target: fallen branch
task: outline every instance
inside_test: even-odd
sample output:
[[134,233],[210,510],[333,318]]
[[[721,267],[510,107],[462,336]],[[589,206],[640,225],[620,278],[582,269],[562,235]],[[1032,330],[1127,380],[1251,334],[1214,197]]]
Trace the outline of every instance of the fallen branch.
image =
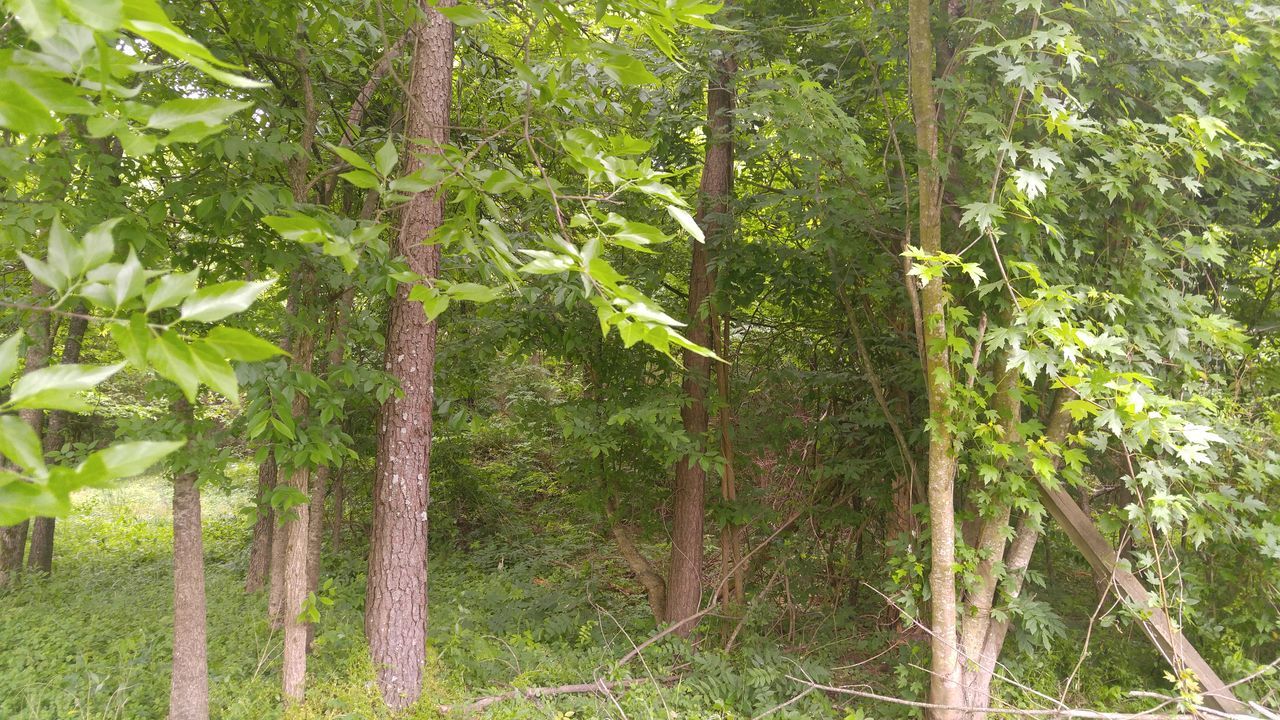
[[[825,692],[865,698],[895,704],[925,709],[958,711],[966,714],[974,713],[1026,717],[1078,718],[1085,720],[1202,720],[1206,715],[1199,713],[1163,713],[1148,711],[1141,711],[1130,713],[1119,713],[1067,708],[1049,709],[1029,709],[957,706],[908,700],[850,688],[830,686],[787,675],[788,680]],[[1257,716],[1211,712],[1216,717],[1262,720]]]
[[509,700],[522,699],[532,700],[544,697],[571,694],[609,694],[612,689],[624,688],[647,682],[647,677],[614,681],[597,680],[589,683],[572,684],[550,687],[542,687],[515,689],[504,693],[479,698],[460,705],[441,705],[437,707],[443,715],[455,711],[461,711],[464,715],[478,712],[494,704]]

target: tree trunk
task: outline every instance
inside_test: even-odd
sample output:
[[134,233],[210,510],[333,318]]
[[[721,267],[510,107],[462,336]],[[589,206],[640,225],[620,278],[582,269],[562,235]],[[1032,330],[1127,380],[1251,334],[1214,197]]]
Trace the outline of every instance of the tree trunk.
[[[174,477],[173,512],[174,606],[173,641],[173,661],[171,677],[170,720],[205,720],[209,717],[206,630],[206,608],[200,496],[195,473],[186,472]],[[191,425],[191,407],[183,398],[176,402],[176,413]]]
[[[23,564],[30,522],[25,520],[14,525],[0,528],[0,587],[11,585],[15,582]],[[47,312],[35,311],[28,320],[26,331],[27,341],[25,356],[24,374],[46,367],[48,363],[48,346],[51,314]],[[40,436],[43,423],[43,411],[35,409],[20,409],[19,416]],[[32,283],[32,305],[39,306],[49,290],[33,278]]]
[[[55,519],[51,517],[38,517],[33,520],[28,563],[30,569],[47,574],[51,574],[55,531]],[[73,316],[67,325],[67,334],[60,363],[65,364],[75,364],[79,362],[84,337],[88,324],[87,317]],[[48,454],[59,450],[66,440],[65,429],[68,414],[64,411],[53,411],[48,414],[42,440],[44,453]]]
[[274,630],[279,630],[283,628],[285,593],[285,566],[286,532],[283,516],[273,513],[273,524],[270,551],[268,613],[269,625]]
[[[386,370],[399,381],[403,396],[392,396],[384,405],[380,419],[365,624],[380,691],[386,704],[400,710],[416,702],[421,692],[427,625],[427,515],[434,384],[436,324],[427,320],[420,305],[409,300],[409,288],[401,284],[392,300],[386,348]],[[419,3],[423,16],[412,28],[413,55],[405,136],[424,145],[419,151],[438,152],[448,138],[453,58],[453,24],[425,2]],[[396,250],[406,258],[409,268],[427,279],[439,276],[439,246],[422,244],[443,222],[444,198],[434,189],[415,194],[404,208]],[[414,152],[406,152],[405,172],[413,172],[421,165]],[[437,6],[452,6],[451,0],[441,0]]]
[[245,592],[252,593],[259,591],[263,586],[270,568],[272,553],[272,541],[275,519],[274,513],[269,501],[269,497],[276,484],[277,468],[273,454],[270,450],[258,469],[257,517],[253,529],[250,554],[245,584]]
[[[953,381],[947,348],[945,279],[937,278],[922,288],[921,299],[924,322],[924,366],[932,427],[928,463],[928,496],[931,530],[931,671],[930,702],[942,706],[961,707],[963,702],[958,645],[955,551],[954,479],[957,462],[949,410]],[[931,26],[931,0],[908,0],[908,30],[910,90],[918,156],[919,240],[924,253],[932,255],[941,252],[941,191],[938,165],[939,147],[933,71],[936,59]],[[933,709],[930,714],[937,720],[953,720],[961,715],[954,709]]]
[[330,518],[330,544],[332,553],[337,553],[340,547],[342,528],[344,520],[346,491],[342,468],[338,469],[333,475],[333,500]]
[[[687,371],[681,388],[689,400],[681,410],[683,429],[695,443],[695,454],[682,459],[676,464],[672,533],[672,546],[666,597],[666,621],[678,622],[698,613],[701,603],[705,508],[705,472],[698,462],[704,452],[708,424],[707,393],[710,382],[710,359],[686,349],[683,360]],[[714,78],[709,79],[707,93],[707,148],[700,188],[699,222],[709,243],[716,241],[731,227],[727,218],[732,190],[733,151],[732,116],[734,105],[732,59],[721,60]],[[708,243],[694,241],[692,245],[688,301],[688,338],[704,348],[711,345],[713,314],[708,301],[713,290],[713,279],[708,263]],[[690,622],[680,627],[676,634],[686,636],[692,632],[696,623]]]
[[[305,691],[308,637],[308,623],[301,618],[303,607],[309,591],[308,573],[309,501],[290,508],[289,515],[282,527],[284,544],[283,563],[283,619],[284,638],[282,660],[282,683],[286,705],[300,703],[304,698]],[[312,333],[303,331],[296,338],[293,354],[294,368],[299,372],[310,373],[314,359],[315,341]],[[310,467],[291,468],[286,474],[284,482],[305,497],[309,492]],[[299,391],[294,397],[291,410],[295,422],[300,425],[305,423],[309,407],[308,397]],[[304,276],[308,279],[303,285],[309,285],[314,276],[309,268],[304,268]]]

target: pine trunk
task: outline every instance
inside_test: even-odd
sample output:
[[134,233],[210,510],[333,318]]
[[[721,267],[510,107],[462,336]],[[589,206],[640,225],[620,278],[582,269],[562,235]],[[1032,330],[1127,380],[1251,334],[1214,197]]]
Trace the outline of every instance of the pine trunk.
[[[398,710],[417,702],[421,691],[427,627],[427,514],[434,386],[436,324],[427,320],[420,304],[409,300],[409,287],[401,284],[392,300],[386,350],[386,370],[399,381],[403,396],[394,396],[385,403],[380,418],[365,625],[379,688],[387,705]],[[423,16],[412,28],[413,54],[405,135],[412,142],[425,144],[415,151],[436,152],[448,138],[453,58],[453,25],[426,2],[419,3]],[[439,276],[439,247],[422,243],[442,224],[444,213],[443,198],[433,189],[416,194],[404,208],[396,249],[405,258],[410,269],[427,279]],[[405,172],[414,172],[420,165],[415,152],[406,152]],[[449,0],[442,0],[437,6],[453,5]]]
[[[173,661],[171,677],[170,720],[206,720],[209,716],[206,629],[206,608],[200,496],[195,473],[184,473],[174,478],[173,511],[174,622],[173,627]],[[183,399],[177,402],[177,412],[190,422],[191,408]]]
[[[679,622],[697,613],[701,605],[705,511],[705,471],[697,462],[704,453],[708,424],[707,395],[710,382],[710,358],[687,350],[683,359],[687,371],[681,388],[689,400],[681,410],[684,431],[695,443],[696,453],[681,460],[676,464],[672,533],[672,547],[666,598],[666,621]],[[732,192],[733,149],[732,116],[734,105],[732,60],[721,60],[717,72],[707,84],[708,140],[700,189],[699,223],[708,242],[692,242],[688,302],[688,339],[704,347],[711,347],[713,315],[709,302],[713,287],[707,243],[717,241],[728,228],[729,199]],[[692,622],[680,627],[676,634],[687,636],[695,628]]]

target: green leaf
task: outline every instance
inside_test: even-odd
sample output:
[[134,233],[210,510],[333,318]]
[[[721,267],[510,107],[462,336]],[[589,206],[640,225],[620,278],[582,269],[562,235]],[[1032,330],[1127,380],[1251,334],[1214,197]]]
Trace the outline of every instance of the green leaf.
[[174,382],[179,387],[190,402],[195,401],[200,379],[193,354],[189,346],[174,331],[169,330],[159,337],[156,342],[151,343],[147,353],[147,360],[156,373]]
[[340,174],[341,177],[357,187],[364,189],[372,189],[379,187],[380,181],[377,176],[369,172],[362,170],[352,170]]
[[36,280],[55,291],[61,292],[65,290],[69,279],[62,275],[48,264],[29,256],[24,253],[17,253],[27,269]]
[[143,368],[147,367],[146,358],[147,353],[152,341],[152,334],[146,323],[145,315],[139,313],[133,315],[127,324],[116,323],[109,326],[109,331],[118,348],[124,356],[128,363],[138,368]]
[[233,403],[238,405],[239,399],[239,389],[235,371],[214,346],[202,341],[196,341],[190,347],[197,371],[200,380]]
[[170,454],[180,449],[187,443],[184,439],[176,441],[142,441],[115,444],[92,454],[74,470],[77,484],[83,487],[109,487],[109,481],[131,477],[144,473],[154,464]]
[[474,283],[466,282],[452,284],[445,291],[452,299],[470,301],[480,303],[487,303],[501,296],[497,289]]
[[272,284],[270,281],[229,281],[202,288],[184,302],[181,311],[181,321],[215,322],[233,314],[241,312],[251,306],[260,294]]
[[49,135],[57,132],[60,124],[53,118],[48,107],[30,92],[11,80],[0,79],[0,128],[5,128],[21,134],[34,135]]
[[409,300],[421,302],[428,321],[434,320],[447,309],[450,301],[449,297],[440,293],[436,288],[423,285],[416,285],[410,291]]
[[231,115],[252,105],[251,103],[220,98],[211,97],[207,98],[181,98],[167,101],[155,108],[147,122],[147,127],[156,129],[173,130],[188,124],[197,123],[212,127],[219,125]]
[[328,145],[329,149],[355,168],[362,169],[372,173],[374,172],[374,168],[364,159],[357,153],[346,147],[334,145]]
[[18,353],[24,334],[21,329],[0,343],[0,387],[6,386],[17,370],[19,357]]
[[677,221],[686,232],[699,242],[705,242],[705,236],[702,230],[692,216],[684,209],[675,205],[668,205],[666,209],[669,214]]
[[86,270],[91,270],[109,261],[114,254],[115,250],[113,234],[114,227],[120,222],[122,218],[113,218],[95,226],[83,237],[83,246],[84,266]]
[[52,37],[56,32],[60,19],[60,14],[54,0],[6,0],[5,5],[12,12],[31,38],[38,41]]
[[473,5],[463,4],[450,7],[436,7],[437,12],[444,16],[454,24],[460,26],[471,26],[483,23],[489,20],[488,15],[480,8]]
[[212,346],[225,358],[233,360],[252,362],[264,360],[280,355],[286,354],[284,350],[241,329],[226,327],[216,327],[204,338],[204,342]]
[[55,216],[52,222],[48,233],[47,244],[48,248],[47,261],[50,266],[61,275],[68,278],[75,278],[82,274],[84,267],[84,253],[79,243],[75,241],[62,223],[59,216]]
[[92,389],[124,367],[123,363],[102,366],[79,364],[64,364],[36,370],[25,374],[14,383],[9,406],[15,408],[57,409],[80,410],[85,405],[72,396],[76,393]]
[[95,30],[102,32],[113,32],[119,27],[123,20],[122,13],[123,5],[122,0],[58,0],[67,14],[77,19],[81,23]]
[[39,436],[29,424],[15,415],[0,415],[0,453],[22,468],[39,476],[45,475],[46,470]]
[[199,270],[193,270],[186,273],[167,274],[152,282],[143,293],[143,298],[146,303],[146,312],[151,313],[160,309],[175,306],[194,293],[198,285]]
[[389,176],[393,171],[398,160],[398,155],[397,150],[394,144],[391,140],[387,140],[375,154],[375,162],[378,173],[384,177]]

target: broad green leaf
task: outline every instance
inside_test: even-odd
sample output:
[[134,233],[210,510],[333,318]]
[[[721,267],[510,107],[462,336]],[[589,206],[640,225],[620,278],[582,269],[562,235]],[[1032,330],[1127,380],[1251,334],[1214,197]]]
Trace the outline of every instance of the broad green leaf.
[[195,401],[200,379],[191,349],[174,331],[168,330],[149,346],[147,360],[156,373],[178,385],[190,403]]
[[55,216],[50,226],[47,238],[47,245],[48,249],[47,262],[53,269],[63,276],[69,278],[77,278],[84,270],[84,253],[79,243],[72,237],[63,224],[59,216]]
[[79,364],[62,364],[26,373],[14,383],[9,405],[14,408],[61,409],[79,410],[85,405],[74,397],[75,393],[92,389],[124,367],[123,363],[106,366]]
[[101,32],[113,32],[119,27],[123,19],[122,14],[123,4],[121,0],[58,0],[65,12],[83,24]]
[[14,15],[30,37],[37,41],[52,37],[56,32],[60,19],[60,13],[54,0],[6,0],[5,5]]
[[398,155],[397,150],[394,144],[391,140],[387,140],[375,154],[375,160],[377,172],[384,177],[389,176],[393,171],[398,160]]
[[11,481],[0,485],[0,525],[13,525],[32,517],[56,517],[66,515],[71,509],[68,492],[58,492],[46,485],[27,482],[17,478],[13,474],[0,472],[0,483],[7,477]]
[[27,422],[14,415],[0,415],[0,453],[20,467],[38,476],[43,475],[46,471],[40,439]]
[[225,358],[233,360],[253,362],[269,359],[274,356],[286,354],[282,349],[241,329],[225,327],[216,327],[204,338],[204,342],[214,347]]
[[205,287],[199,290],[182,304],[181,319],[185,321],[215,322],[232,314],[239,313],[251,306],[260,294],[273,283],[267,281],[229,281]]
[[692,216],[684,209],[675,205],[668,205],[666,209],[669,214],[677,221],[686,232],[699,242],[705,242],[705,236],[702,230]]
[[68,278],[57,271],[48,264],[29,256],[19,251],[18,255],[31,275],[42,284],[56,291],[61,292],[67,288]]
[[127,478],[144,473],[154,464],[170,454],[182,448],[186,443],[185,439],[177,441],[147,441],[119,443],[92,454],[74,470],[76,485],[84,487],[110,487],[110,481]]
[[17,369],[19,360],[19,350],[24,333],[21,329],[0,343],[0,387],[7,386]]
[[251,103],[211,97],[209,98],[183,98],[166,101],[155,109],[148,120],[147,126],[154,129],[173,130],[187,124],[197,123],[209,126],[219,125],[231,115],[252,105]]
[[143,292],[143,298],[146,303],[146,312],[151,313],[157,310],[177,305],[195,292],[198,284],[199,270],[193,270],[186,273],[177,273],[164,275],[151,283]]
[[380,182],[377,176],[369,172],[362,170],[352,170],[340,174],[341,177],[357,187],[364,189],[378,188]]
[[83,239],[83,259],[85,270],[91,270],[109,261],[114,254],[114,239],[112,233],[115,226],[120,222],[122,218],[113,218],[95,226],[87,232]]
[[488,21],[489,17],[481,8],[468,4],[461,4],[451,7],[436,7],[435,9],[457,26],[470,26],[480,24]]
[[466,282],[452,284],[446,289],[446,293],[453,299],[483,303],[487,303],[501,296],[497,289],[474,283]]
[[355,168],[362,169],[372,173],[374,172],[374,168],[367,161],[354,151],[346,147],[335,145],[328,145],[329,149]]
[[117,323],[109,326],[109,332],[116,345],[129,364],[141,369],[147,367],[146,355],[153,340],[151,330],[147,327],[145,314],[137,313],[132,316],[128,323]]
[[409,299],[420,302],[428,320],[434,320],[447,309],[451,299],[446,295],[442,294],[435,288],[423,285],[417,285],[410,290]]
[[233,403],[239,403],[239,387],[235,372],[228,362],[224,359],[215,347],[203,341],[196,341],[190,347],[200,380]]
[[30,92],[11,80],[0,79],[0,127],[22,134],[33,135],[46,135],[56,133],[60,125],[52,116],[49,108]]

